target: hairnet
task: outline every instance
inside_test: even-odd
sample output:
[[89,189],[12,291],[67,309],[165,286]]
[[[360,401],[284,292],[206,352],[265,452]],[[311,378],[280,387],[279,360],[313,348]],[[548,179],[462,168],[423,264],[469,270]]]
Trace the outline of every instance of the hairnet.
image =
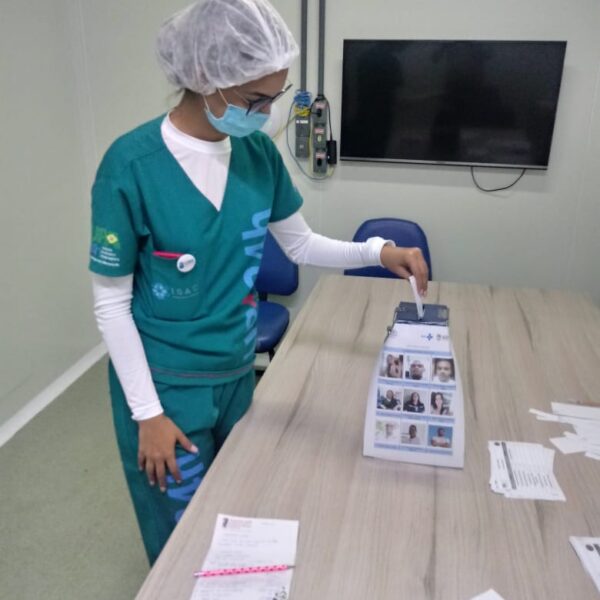
[[175,14],[161,26],[157,41],[157,51],[159,62],[169,81],[178,88],[185,88],[204,95],[214,93],[217,88],[226,88],[243,84],[289,67],[298,54],[298,47],[290,31],[277,11],[265,0],[200,0]]

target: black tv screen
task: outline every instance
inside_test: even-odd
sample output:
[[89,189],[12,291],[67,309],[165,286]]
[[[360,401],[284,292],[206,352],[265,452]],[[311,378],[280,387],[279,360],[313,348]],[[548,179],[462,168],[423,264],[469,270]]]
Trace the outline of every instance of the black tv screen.
[[350,160],[522,167],[545,169],[548,164],[566,47],[566,41],[533,41],[344,40],[341,139],[341,160]]

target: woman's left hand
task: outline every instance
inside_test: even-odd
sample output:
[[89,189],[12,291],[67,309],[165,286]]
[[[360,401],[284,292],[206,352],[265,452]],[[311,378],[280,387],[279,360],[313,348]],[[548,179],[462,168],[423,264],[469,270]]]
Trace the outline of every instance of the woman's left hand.
[[419,247],[406,248],[387,245],[382,248],[380,258],[382,265],[390,271],[400,277],[407,279],[409,276],[414,275],[420,295],[425,296],[427,292],[428,278],[428,266]]

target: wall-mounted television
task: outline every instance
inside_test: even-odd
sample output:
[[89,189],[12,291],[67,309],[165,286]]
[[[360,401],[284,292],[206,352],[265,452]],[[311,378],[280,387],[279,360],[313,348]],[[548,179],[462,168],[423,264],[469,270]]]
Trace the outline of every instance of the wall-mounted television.
[[381,161],[546,169],[548,165],[566,48],[565,41],[457,41],[435,40],[344,40],[343,56],[342,114],[340,155],[342,160]]

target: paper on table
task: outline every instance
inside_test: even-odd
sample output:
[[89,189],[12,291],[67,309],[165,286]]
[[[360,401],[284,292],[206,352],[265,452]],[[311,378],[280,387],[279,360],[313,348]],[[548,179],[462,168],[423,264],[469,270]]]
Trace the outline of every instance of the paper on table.
[[581,439],[563,436],[564,437],[550,438],[550,442],[554,444],[563,454],[569,454],[586,451],[586,445]]
[[569,540],[579,557],[585,569],[592,578],[599,592],[600,592],[600,537],[581,537],[571,536]]
[[485,592],[474,597],[470,600],[503,600],[502,596],[499,595],[495,590],[491,589],[490,589]]
[[600,407],[592,407],[575,404],[551,402],[553,413],[563,416],[587,419],[600,420]]
[[593,424],[597,422],[591,421],[587,419],[557,415],[549,413],[535,409],[529,409],[529,413],[536,415],[537,419],[543,421],[558,422],[563,423],[570,424],[574,426],[578,425]]
[[491,468],[490,485],[494,492],[503,494],[507,497],[516,498],[565,501],[566,499],[553,473],[553,460],[555,452],[538,444],[500,441],[490,441],[487,446],[490,453]]
[[[295,565],[298,528],[298,521],[245,518],[219,514],[216,523],[210,548],[201,570],[213,570],[240,567],[268,566],[285,564],[291,566]],[[206,578],[199,578],[194,589],[191,600],[284,600],[289,598],[293,569],[286,571],[219,576]]]
[[548,413],[535,409],[530,409],[530,413],[535,414],[538,420],[558,422],[568,424],[574,428],[576,433],[565,431],[562,438],[552,438],[551,441],[559,450],[565,454],[584,452],[586,457],[600,459],[600,408],[572,404],[552,402],[552,408],[555,414]]

